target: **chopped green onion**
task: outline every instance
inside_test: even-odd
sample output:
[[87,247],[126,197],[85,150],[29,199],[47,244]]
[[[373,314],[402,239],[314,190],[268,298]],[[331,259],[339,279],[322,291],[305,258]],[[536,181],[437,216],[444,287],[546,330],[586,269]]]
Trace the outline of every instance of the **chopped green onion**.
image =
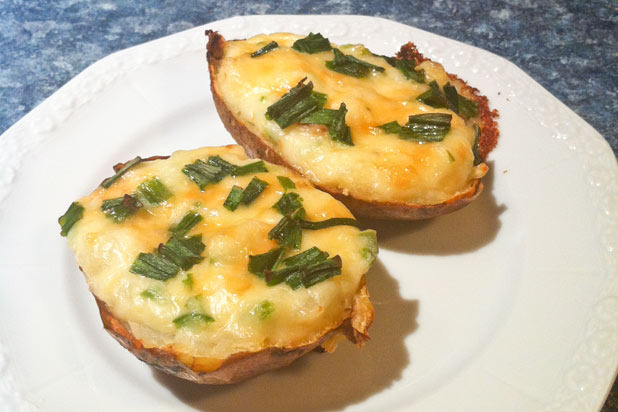
[[273,270],[277,265],[285,252],[285,248],[280,247],[271,250],[265,253],[258,255],[250,255],[249,258],[248,271],[260,277],[264,277],[265,270]]
[[286,284],[293,290],[295,290],[299,288],[304,285],[303,284],[302,274],[300,271],[291,272],[285,279]]
[[305,265],[311,264],[323,261],[327,259],[329,255],[328,253],[319,249],[319,248],[315,246],[307,250],[296,255],[284,259],[282,263],[286,265],[286,266]]
[[481,128],[475,123],[473,126],[475,133],[475,139],[473,147],[474,163],[472,164],[476,165],[480,164],[483,161],[478,152],[479,140],[481,133]]
[[242,196],[241,202],[246,205],[252,203],[263,191],[268,185],[268,182],[263,181],[256,177],[253,178],[244,190]]
[[447,99],[441,91],[437,82],[435,80],[429,83],[430,89],[419,96],[417,100],[425,104],[435,108],[448,108],[448,103]]
[[312,222],[304,220],[299,220],[300,227],[303,229],[314,230],[318,230],[330,227],[342,225],[347,225],[356,227],[360,226],[357,220],[352,218],[332,218],[322,221],[316,222]]
[[358,235],[365,241],[365,246],[361,250],[361,256],[371,265],[375,260],[378,253],[378,245],[377,238],[375,230],[365,230]]
[[412,60],[396,60],[395,66],[399,71],[403,73],[408,80],[412,80],[419,83],[424,83],[425,79],[425,72],[423,69],[415,70],[416,62]]
[[342,261],[339,255],[337,255],[332,258],[310,266],[302,273],[302,282],[304,287],[308,288],[314,285],[337,275],[341,275]]
[[285,176],[277,176],[277,178],[279,182],[285,191],[289,190],[290,189],[295,189],[296,187],[295,183],[289,178]]
[[300,120],[300,124],[318,124],[327,125],[331,139],[349,145],[353,145],[350,132],[350,128],[345,124],[345,117],[347,110],[345,103],[342,102],[338,110],[326,109],[317,110]]
[[313,86],[312,82],[304,84],[305,79],[303,79],[287,93],[282,96],[277,102],[267,108],[266,115],[267,119],[273,120],[283,129],[298,121],[307,115],[320,107],[321,101],[321,97],[315,97],[312,92]]
[[124,174],[132,167],[141,162],[143,160],[138,156],[133,159],[127,163],[111,177],[107,178],[102,182],[100,186],[104,188],[108,188],[118,179]]
[[478,116],[478,103],[472,100],[466,98],[459,94],[459,103],[460,115],[466,119]]
[[186,165],[181,171],[203,190],[207,185],[218,182],[225,176],[222,167],[206,163],[202,160],[198,160],[193,163]]
[[179,272],[179,267],[158,254],[146,253],[140,253],[130,269],[130,272],[158,280],[165,281],[175,276]]
[[194,284],[193,274],[191,273],[187,273],[186,278],[182,280],[182,282],[188,289],[192,289]]
[[136,213],[138,209],[143,206],[140,201],[131,195],[125,194],[123,197],[104,200],[101,207],[102,212],[107,216],[113,219],[116,223],[120,223],[124,221],[129,217]]
[[324,51],[330,51],[332,47],[328,39],[324,37],[319,33],[310,33],[308,36],[302,39],[296,40],[292,46],[292,50],[293,49],[300,52],[311,54]]
[[221,169],[221,177],[224,177],[228,175],[233,173],[238,167],[228,162],[217,155],[213,156],[210,156],[207,161],[209,165],[217,167]]
[[293,212],[298,209],[302,207],[301,199],[299,194],[294,192],[288,192],[283,195],[273,206],[275,208],[283,215],[286,215]]
[[438,113],[427,113],[425,114],[413,115],[409,116],[408,122],[404,128],[404,135],[399,134],[402,138],[407,139],[409,138],[426,142],[442,141],[450,129],[452,116],[450,114]]
[[350,128],[346,125],[345,120],[347,109],[343,101],[336,113],[332,122],[329,126],[329,131],[331,139],[348,145],[353,145],[350,132]]
[[290,278],[289,286],[295,289],[301,285],[307,288],[312,286],[331,277],[341,274],[341,269],[342,263],[341,258],[337,255],[330,259],[307,264],[300,264],[273,271],[266,271],[266,280],[268,286],[274,286]]
[[319,109],[302,118],[300,121],[301,124],[313,124],[330,125],[333,121],[338,110],[326,109]]
[[258,57],[267,53],[277,48],[279,44],[275,41],[271,41],[271,42],[265,45],[265,46],[254,52],[251,55],[252,58]]
[[154,300],[152,301],[160,300],[164,297],[163,296],[159,290],[151,288],[152,289],[146,289],[139,295],[149,300]]
[[448,150],[446,150],[447,154],[449,158],[449,162],[451,162],[451,163],[455,161],[455,159],[451,152]]
[[140,184],[137,189],[135,195],[141,202],[143,204],[152,207],[159,205],[173,195],[162,182],[156,177],[153,178]]
[[229,175],[236,176],[240,176],[255,173],[267,172],[268,170],[262,160],[242,166],[234,165],[224,160],[219,155],[214,156],[210,156],[207,161],[199,160],[191,164],[186,165],[182,171],[203,190],[208,184],[216,183],[220,181],[225,177]]
[[350,55],[346,55],[337,49],[333,49],[334,55],[334,60],[325,62],[327,68],[333,71],[354,77],[361,78],[367,76],[372,71],[385,72],[383,67],[374,65],[356,58]]
[[327,95],[323,93],[312,91],[311,93],[311,97],[317,102],[318,106],[318,108],[323,108],[327,100]]
[[227,209],[234,212],[239,205],[243,197],[243,188],[234,184],[223,205]]
[[270,301],[266,300],[254,306],[250,313],[253,316],[257,316],[261,320],[265,320],[270,317],[275,310],[275,307]]
[[76,222],[80,220],[83,216],[84,208],[81,204],[77,202],[73,202],[69,207],[65,213],[58,220],[61,227],[61,236],[66,237],[69,232]]
[[266,167],[264,161],[261,160],[256,162],[241,166],[237,166],[231,171],[231,175],[236,176],[243,176],[248,174],[252,174],[264,172],[268,172]]
[[204,259],[201,255],[205,247],[201,240],[203,235],[199,234],[188,238],[182,238],[174,237],[170,238],[166,244],[160,244],[158,248],[159,254],[166,259],[184,270],[187,270]]
[[176,236],[181,237],[188,233],[193,227],[203,220],[203,216],[196,212],[190,211],[181,219],[179,223],[171,227],[170,230],[171,234]]
[[398,60],[397,58],[388,56],[371,53],[372,55],[376,57],[380,57],[384,59],[390,66],[395,67]]
[[448,108],[458,115],[459,112],[459,95],[455,87],[448,83],[443,86],[444,94],[448,103]]
[[206,314],[198,312],[189,312],[178,317],[173,320],[174,325],[178,328],[199,328],[204,327],[213,322],[214,320],[212,317]]
[[443,87],[444,93],[448,102],[448,108],[465,119],[477,116],[478,112],[478,106],[477,102],[468,99],[458,93],[456,88],[449,83],[448,83]]
[[395,121],[394,121],[378,126],[385,131],[390,134],[399,134],[403,132],[404,128]]
[[299,221],[300,216],[304,215],[304,209],[300,208],[291,214],[286,215],[279,221],[275,227],[269,231],[268,238],[277,240],[280,245],[299,249],[302,238],[302,230]]
[[433,142],[443,140],[450,129],[450,124],[452,117],[450,114],[440,113],[425,113],[427,114],[411,115],[406,125],[402,126],[396,122],[392,122],[379,126],[388,133],[398,134],[401,139],[408,140],[415,140],[423,142]]
[[192,296],[185,302],[185,308],[188,312],[192,312],[203,313],[204,311],[202,301],[202,296],[203,295],[200,294]]

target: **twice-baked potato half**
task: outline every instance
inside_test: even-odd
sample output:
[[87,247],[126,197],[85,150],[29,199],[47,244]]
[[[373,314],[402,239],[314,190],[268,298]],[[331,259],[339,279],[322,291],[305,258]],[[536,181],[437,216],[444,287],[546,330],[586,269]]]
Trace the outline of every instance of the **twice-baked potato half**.
[[441,65],[424,58],[412,43],[405,44],[396,57],[375,55],[361,45],[333,45],[319,33],[302,36],[284,33],[257,36],[244,40],[226,41],[218,32],[208,31],[207,56],[214,102],[225,127],[249,155],[287,166],[308,178],[319,188],[328,192],[346,204],[355,215],[361,217],[414,220],[433,217],[461,208],[476,198],[482,189],[481,179],[489,169],[483,161],[496,144],[498,133],[494,119],[498,113],[489,109],[487,99],[454,75],[448,74]]
[[367,338],[374,314],[365,283],[365,275],[377,255],[377,243],[374,230],[361,231],[352,215],[345,206],[328,194],[314,188],[309,181],[281,166],[247,159],[241,147],[235,145],[176,152],[170,156],[135,160],[115,166],[116,174],[105,180],[93,193],[74,202],[59,220],[62,235],[66,237],[99,307],[104,326],[111,335],[140,359],[166,372],[198,383],[215,384],[233,383],[287,364],[317,347],[331,352],[342,335],[360,346]]

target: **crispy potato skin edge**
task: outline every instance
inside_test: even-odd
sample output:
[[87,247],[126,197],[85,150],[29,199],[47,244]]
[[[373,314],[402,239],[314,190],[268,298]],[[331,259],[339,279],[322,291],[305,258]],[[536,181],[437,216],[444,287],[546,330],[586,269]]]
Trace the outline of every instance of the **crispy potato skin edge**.
[[[352,326],[352,318],[345,319],[340,326],[326,333],[312,343],[294,348],[268,348],[258,352],[243,352],[234,354],[223,360],[219,368],[211,372],[202,372],[193,370],[191,366],[179,360],[177,355],[170,347],[154,348],[144,347],[143,343],[132,335],[127,324],[114,316],[109,309],[107,305],[95,296],[104,328],[113,338],[140,360],[164,372],[196,383],[216,385],[237,383],[257,375],[289,365],[298,358],[315,349],[320,350],[320,345],[335,335],[341,334],[361,346],[368,338],[367,331],[357,331]],[[360,293],[366,293],[366,287],[362,286]],[[370,318],[373,319],[373,310]]]
[[[116,317],[105,303],[93,294],[96,301],[104,328],[113,338],[140,360],[164,372],[196,383],[217,385],[237,383],[257,375],[289,365],[295,360],[313,350],[322,351],[321,345],[335,335],[342,334],[353,343],[360,347],[369,340],[368,329],[373,321],[375,314],[363,276],[359,289],[356,294],[348,315],[339,326],[327,332],[311,343],[297,347],[289,348],[270,347],[258,352],[243,352],[234,354],[222,360],[218,368],[209,372],[197,371],[185,362],[193,357],[183,354],[176,353],[171,347],[153,348],[148,348],[130,332],[130,327],[126,322]],[[166,159],[170,156],[154,156],[141,160],[146,161]],[[114,165],[113,169],[118,172],[127,162]],[[184,362],[179,359],[181,356]]]
[[[467,205],[479,196],[483,188],[480,179],[476,179],[467,190],[442,203],[431,205],[413,204],[402,202],[383,202],[358,199],[344,193],[340,190],[313,184],[319,189],[329,193],[348,207],[355,216],[374,219],[403,220],[419,220],[435,217],[455,211]],[[216,31],[207,30],[208,41],[207,48],[207,58],[211,82],[211,90],[216,109],[225,127],[232,136],[245,150],[248,156],[263,159],[286,167],[302,174],[301,170],[289,163],[262,139],[244,126],[227,107],[216,87],[214,80],[225,48],[226,40]],[[449,77],[467,92],[467,97],[475,100],[478,104],[482,129],[481,136],[479,140],[479,154],[483,160],[496,145],[499,133],[494,118],[498,116],[497,111],[489,111],[487,98],[478,94],[478,90],[471,87],[455,76],[449,74]],[[419,62],[426,60],[411,42],[401,47],[398,58],[414,58]]]

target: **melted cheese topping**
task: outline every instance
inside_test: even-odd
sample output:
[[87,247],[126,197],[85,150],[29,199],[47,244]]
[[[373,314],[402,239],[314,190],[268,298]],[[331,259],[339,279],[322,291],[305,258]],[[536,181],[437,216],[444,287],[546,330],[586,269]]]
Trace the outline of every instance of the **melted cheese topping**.
[[[325,62],[334,59],[331,51],[312,54],[300,53],[290,48],[300,36],[282,33],[256,36],[247,40],[226,42],[224,57],[216,75],[215,87],[232,112],[252,131],[313,182],[332,191],[339,191],[365,201],[401,202],[412,204],[436,204],[447,200],[466,190],[488,170],[485,164],[473,166],[474,157],[472,149],[476,135],[472,127],[473,118],[467,122],[447,109],[436,109],[418,102],[415,98],[429,89],[429,85],[407,80],[399,70],[390,66],[384,59],[373,55],[360,45],[339,47],[345,53],[386,69],[383,73],[375,72],[364,78],[356,78],[332,71],[325,67]],[[282,131],[276,123],[265,118],[266,108],[277,101],[304,77],[313,82],[315,91],[329,95],[324,108],[337,109],[342,101],[347,107],[346,123],[350,128],[354,146],[348,146],[332,141],[325,126],[295,124]],[[387,133],[376,126],[395,121],[405,125],[410,115],[431,112],[449,113],[453,115],[450,131],[442,142],[422,143],[399,139],[396,135]],[[417,67],[425,70],[428,83],[435,79],[441,87],[450,80],[441,65],[426,60]],[[279,44],[278,48],[257,58],[251,58],[250,54],[273,40]]]
[[[258,178],[270,183],[252,204],[239,206],[233,213],[222,206],[233,185],[246,186],[254,175],[224,178],[220,183],[208,185],[203,191],[181,171],[185,165],[212,155],[219,155],[232,164],[241,165],[250,163],[239,146],[175,152],[169,159],[143,162],[132,168],[108,189],[99,188],[79,201],[85,208],[83,218],[74,225],[68,235],[69,244],[74,251],[92,292],[107,304],[114,315],[128,323],[132,333],[148,347],[167,347],[185,355],[221,360],[236,352],[260,350],[267,347],[293,347],[308,343],[337,326],[349,315],[354,296],[375,255],[367,252],[374,248],[375,235],[373,231],[362,232],[352,226],[338,226],[316,231],[303,230],[301,250],[316,246],[333,256],[340,255],[343,261],[342,274],[307,288],[293,290],[284,283],[271,287],[267,286],[264,280],[248,272],[248,256],[265,253],[278,245],[266,235],[283,216],[273,207],[284,192],[276,176],[286,176],[293,180],[302,199],[308,220],[319,221],[334,217],[353,217],[345,207],[326,193],[316,190],[305,180],[279,166],[267,164],[269,173],[258,173]],[[189,211],[198,211],[204,218],[188,235],[202,234],[202,241],[206,246],[202,262],[164,282],[131,273],[129,269],[140,252],[152,252],[159,244],[167,241],[170,227],[178,222]],[[116,198],[133,192],[140,183],[156,176],[174,195],[161,205],[148,209],[142,209],[122,223],[116,223],[101,212],[101,204],[104,199]],[[173,322],[175,318],[197,308],[213,317],[215,321],[202,328],[177,328]],[[268,300],[274,309],[268,318],[262,319],[255,307]],[[187,272],[192,273],[193,285],[187,285]],[[142,293],[150,290],[150,298]]]

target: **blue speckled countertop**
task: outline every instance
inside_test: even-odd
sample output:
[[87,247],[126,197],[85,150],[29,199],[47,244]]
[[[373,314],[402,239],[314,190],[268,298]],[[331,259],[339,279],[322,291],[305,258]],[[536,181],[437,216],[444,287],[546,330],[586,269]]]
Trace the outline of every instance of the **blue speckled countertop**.
[[[609,142],[614,152],[618,154],[618,134],[614,128],[618,117],[618,63],[618,4],[611,0],[546,1],[524,0],[479,1],[465,2],[449,0],[416,3],[403,0],[359,4],[345,0],[314,1],[280,0],[242,2],[238,0],[188,0],[180,2],[169,0],[102,1],[86,0],[26,1],[20,0],[2,0],[0,4],[0,134],[86,67],[112,52],[199,25],[237,15],[262,14],[359,14],[383,17],[477,46],[502,56],[515,63],[598,130]],[[603,412],[618,411],[618,389],[615,384]]]
[[0,110],[0,132],[4,131],[66,82],[92,63],[113,52],[160,37],[213,21],[238,15],[257,14],[358,14],[380,16],[474,45],[503,56],[516,64],[587,121],[603,135],[618,155],[618,134],[614,128],[618,117],[617,76],[618,30],[618,5],[611,0],[601,1],[550,1],[516,0],[462,2],[449,0],[437,0],[415,4],[404,0],[363,4],[341,0],[319,1],[273,0],[269,2],[228,0],[211,1],[189,0],[183,2],[146,0],[130,1],[58,0],[54,2],[5,0],[0,3],[0,91],[3,103]]

